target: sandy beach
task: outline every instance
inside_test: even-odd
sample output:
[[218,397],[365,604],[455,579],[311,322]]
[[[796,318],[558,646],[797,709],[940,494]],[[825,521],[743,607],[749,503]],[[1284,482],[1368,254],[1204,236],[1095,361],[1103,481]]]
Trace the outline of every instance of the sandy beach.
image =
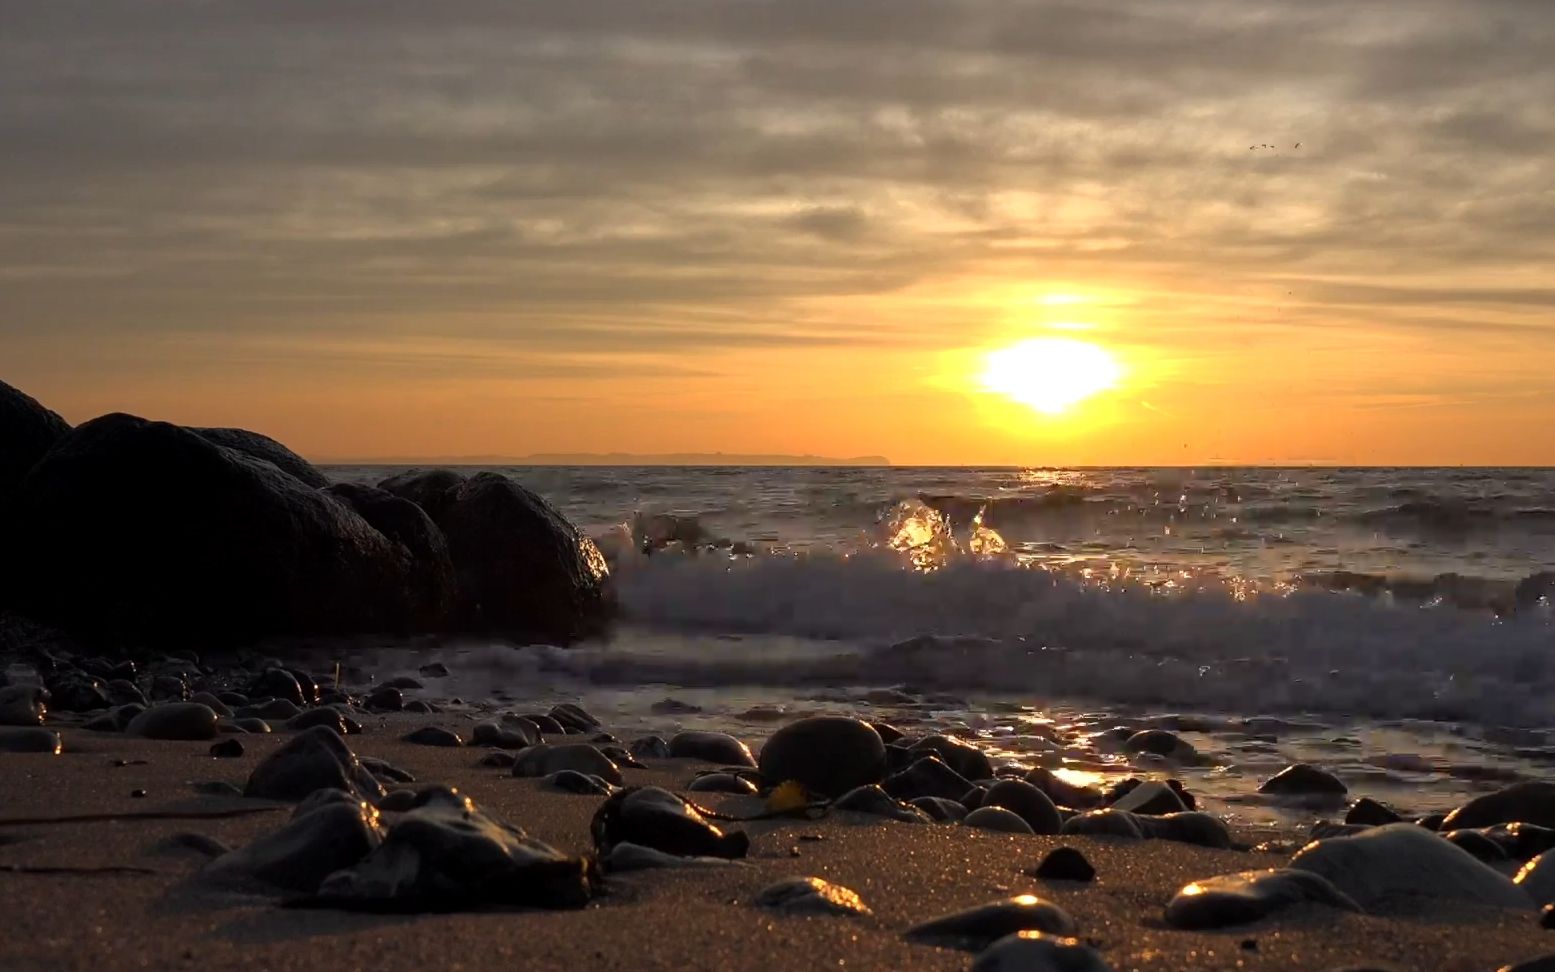
[[[748,861],[729,867],[637,872],[608,878],[605,894],[584,910],[393,916],[281,908],[273,898],[212,888],[197,876],[204,857],[164,847],[171,835],[194,832],[237,846],[284,823],[288,806],[237,797],[199,795],[193,785],[218,780],[241,786],[254,765],[290,735],[243,736],[244,757],[212,759],[208,742],[167,742],[65,729],[63,755],[0,754],[0,895],[7,904],[6,967],[9,971],[207,968],[267,970],[528,969],[967,969],[972,954],[906,942],[901,931],[931,917],[1019,893],[1034,893],[1062,906],[1115,970],[1308,970],[1359,967],[1477,972],[1538,955],[1549,947],[1533,912],[1420,902],[1367,916],[1301,905],[1260,922],[1213,932],[1176,931],[1162,922],[1162,907],[1183,884],[1206,876],[1284,864],[1284,855],[1208,849],[1169,842],[1009,835],[945,825],[912,825],[841,812],[818,820],[743,824],[754,840]],[[358,754],[384,758],[427,782],[457,786],[487,811],[570,853],[589,851],[588,822],[601,798],[558,792],[547,783],[477,766],[482,750],[429,748],[399,741],[406,732],[427,723],[458,727],[448,716],[368,716],[364,733],[348,739]],[[874,912],[872,918],[794,917],[752,907],[753,896],[776,879],[817,876],[857,891]],[[1042,881],[1026,873],[1060,844],[1079,848],[1099,872],[1094,884]],[[652,759],[647,770],[626,770],[627,781],[681,790],[703,763]],[[197,815],[274,806],[275,810],[219,819],[134,819],[58,822],[71,816],[156,813]],[[734,813],[760,809],[754,798],[698,793],[699,803]]]

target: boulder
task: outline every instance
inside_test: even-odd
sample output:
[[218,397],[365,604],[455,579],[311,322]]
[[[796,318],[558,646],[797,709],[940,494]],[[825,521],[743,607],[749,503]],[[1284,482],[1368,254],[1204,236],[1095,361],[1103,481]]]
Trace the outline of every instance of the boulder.
[[5,578],[18,611],[69,627],[74,633],[115,643],[249,641],[265,636],[345,634],[405,629],[412,618],[406,606],[415,602],[396,546],[338,499],[310,487],[269,463],[216,444],[177,426],[114,413],[85,423],[60,441],[15,490],[7,515],[10,537]]
[[1289,867],[1315,872],[1365,909],[1389,899],[1429,897],[1511,908],[1531,908],[1534,902],[1513,881],[1442,838],[1413,824],[1401,823],[1372,828],[1356,835],[1330,838],[1311,843],[1292,858]]
[[772,785],[795,779],[813,793],[832,798],[857,787],[881,782],[885,774],[885,748],[879,733],[869,724],[852,718],[822,716],[802,719],[781,728],[763,745],[759,755],[758,766],[763,779]]
[[267,462],[310,487],[321,488],[329,485],[329,480],[314,466],[281,443],[265,435],[240,428],[200,427],[189,427],[189,431],[214,444],[243,454],[251,458]]
[[28,472],[53,446],[70,432],[70,425],[61,417],[18,389],[0,380],[0,502],[22,481]]
[[1492,826],[1498,824],[1518,822],[1533,824],[1543,827],[1555,827],[1555,783],[1528,781],[1513,784],[1495,792],[1474,798],[1448,815],[1439,828],[1445,831]]
[[540,496],[504,476],[486,471],[468,478],[443,470],[402,474],[379,483],[382,489],[420,505],[444,532],[457,577],[458,617],[463,627],[569,642],[600,630],[609,616],[608,568],[598,548]]
[[359,516],[396,546],[407,581],[407,590],[416,601],[408,606],[415,626],[428,629],[438,627],[450,617],[456,603],[457,583],[447,541],[442,532],[425,512],[414,503],[381,489],[354,483],[338,483],[328,487],[325,491],[349,505]]

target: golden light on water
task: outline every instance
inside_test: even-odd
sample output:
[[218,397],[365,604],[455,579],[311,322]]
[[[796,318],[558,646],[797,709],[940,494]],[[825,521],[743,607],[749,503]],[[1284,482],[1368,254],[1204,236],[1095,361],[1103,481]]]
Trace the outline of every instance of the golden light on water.
[[1085,400],[1117,386],[1123,377],[1123,368],[1112,354],[1100,345],[1067,337],[1038,337],[990,352],[986,357],[984,369],[979,377],[981,387],[1047,415],[1060,415]]

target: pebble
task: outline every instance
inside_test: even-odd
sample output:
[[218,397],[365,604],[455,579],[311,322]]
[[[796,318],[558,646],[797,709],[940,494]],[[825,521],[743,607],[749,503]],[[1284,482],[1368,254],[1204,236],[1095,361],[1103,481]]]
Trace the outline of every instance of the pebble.
[[671,738],[669,743],[671,756],[675,758],[686,758],[724,765],[746,767],[755,767],[757,763],[746,745],[732,736],[721,732],[687,731],[678,733]]
[[1058,880],[1088,882],[1094,880],[1096,873],[1094,867],[1078,849],[1064,846],[1049,852],[1033,871],[1033,875],[1044,880]]
[[932,822],[929,816],[914,806],[900,802],[888,794],[879,785],[869,785],[856,788],[836,799],[831,805],[832,809],[883,817],[906,823],[925,823]]
[[870,915],[871,911],[855,891],[816,877],[803,877],[790,879],[771,884],[758,893],[753,901],[754,905],[793,914],[860,916]]
[[399,689],[389,686],[383,686],[370,693],[365,700],[364,705],[368,710],[378,712],[391,712],[400,711],[404,704],[403,695]]
[[356,794],[373,802],[384,794],[382,786],[357,758],[339,734],[326,727],[314,727],[298,734],[259,763],[249,776],[243,791],[245,796],[288,801],[300,801],[316,790],[333,788]]
[[449,670],[445,664],[439,662],[435,662],[421,666],[418,670],[422,676],[432,678],[439,678],[449,676]]
[[958,823],[965,819],[968,812],[964,806],[957,801],[935,796],[924,796],[907,800],[908,804],[922,811],[936,822]]
[[1197,761],[1198,755],[1194,747],[1172,732],[1161,729],[1147,729],[1133,734],[1124,741],[1123,746],[1126,751],[1136,753],[1147,753],[1177,762],[1190,763]]
[[47,691],[35,686],[16,685],[0,688],[0,726],[39,726],[45,722],[47,711]]
[[284,700],[300,708],[306,701],[300,682],[292,673],[282,668],[272,667],[266,669],[247,686],[245,694],[251,698],[260,699],[266,698]]
[[257,734],[268,734],[272,732],[272,728],[268,722],[261,718],[253,717],[246,718],[234,718],[230,724],[246,733]]
[[1373,828],[1353,836],[1329,838],[1308,845],[1293,857],[1289,866],[1318,873],[1361,906],[1368,909],[1389,898],[1403,895],[1448,899],[1515,908],[1530,908],[1530,898],[1514,882],[1440,837],[1413,824],[1403,823]]
[[116,679],[108,682],[106,688],[110,702],[114,705],[135,704],[145,706],[148,700],[134,683],[126,680]]
[[613,795],[600,805],[591,823],[591,833],[597,850],[603,854],[619,843],[631,843],[680,856],[695,857],[744,858],[749,850],[749,837],[742,831],[725,832],[705,818],[698,809],[676,795],[658,787],[633,787]]
[[442,710],[432,703],[425,700],[415,699],[405,703],[403,707],[403,712],[414,714],[436,714]]
[[580,706],[574,703],[563,703],[553,706],[549,715],[565,728],[574,729],[581,733],[599,730],[603,728],[602,723],[595,717]]
[[910,940],[976,951],[984,949],[997,940],[1024,931],[1035,931],[1053,935],[1071,936],[1075,931],[1075,922],[1062,908],[1034,895],[1026,894],[957,912],[914,926],[903,934]]
[[1093,948],[1074,938],[1045,934],[1038,931],[1024,931],[1000,939],[981,952],[972,965],[972,972],[1113,972],[1111,968]]
[[235,758],[243,756],[245,751],[241,741],[230,738],[213,744],[209,750],[211,756],[217,758]]
[[243,883],[254,881],[291,891],[313,893],[329,874],[357,863],[375,847],[381,839],[377,811],[366,804],[355,802],[332,802],[295,816],[281,829],[261,837],[244,847],[216,858],[202,871],[202,876],[223,883]]
[[542,744],[517,751],[511,774],[516,777],[545,777],[562,770],[572,770],[598,776],[615,785],[621,785],[623,778],[619,766],[597,748],[587,743],[568,743],[564,744]]
[[280,721],[285,721],[295,717],[302,711],[297,705],[286,699],[271,699],[262,703],[241,707],[233,713],[239,720],[251,718]]
[[1192,882],[1179,890],[1166,907],[1165,919],[1172,926],[1185,929],[1207,929],[1254,922],[1282,909],[1301,903],[1316,903],[1358,913],[1361,908],[1325,878],[1313,872],[1291,868],[1279,868],[1221,875]]
[[222,718],[230,718],[234,715],[232,709],[219,697],[207,691],[201,691],[191,694],[189,701],[205,705]]
[[320,885],[313,904],[369,911],[448,911],[500,906],[579,908],[587,904],[595,891],[590,863],[561,852],[533,838],[519,828],[491,818],[456,790],[435,786],[418,794],[418,806],[400,816],[389,828],[381,843],[352,867],[332,873]]
[[12,727],[0,728],[0,751],[15,753],[43,753],[57,755],[62,752],[62,742],[59,733],[36,726],[32,727]]
[[379,780],[386,780],[402,783],[413,783],[417,781],[413,774],[379,758],[369,757],[360,757],[359,761],[362,767]]
[[296,731],[311,728],[315,726],[327,726],[342,735],[353,735],[362,733],[362,726],[354,720],[346,716],[336,708],[328,706],[321,706],[304,711],[286,721],[285,728]]
[[703,712],[702,707],[672,698],[666,698],[651,704],[650,711],[655,714],[664,715],[693,714]]
[[1518,872],[1514,880],[1532,900],[1536,906],[1542,908],[1555,903],[1555,853],[1547,851],[1528,862]]
[[538,744],[541,740],[537,729],[532,735],[524,733],[520,728],[491,721],[475,724],[471,732],[471,745],[515,750]]
[[1112,836],[1139,839],[1159,839],[1214,848],[1229,848],[1231,844],[1230,832],[1223,822],[1207,813],[1190,811],[1157,816],[1148,816],[1110,809],[1081,813],[1065,822],[1060,832],[1064,835]]
[[728,773],[708,773],[699,776],[692,780],[686,790],[693,792],[705,792],[730,793],[744,795],[755,795],[758,791],[756,786],[748,779]]
[[929,755],[916,760],[910,765],[886,778],[881,784],[882,789],[896,798],[906,800],[927,796],[958,801],[974,784],[952,769],[937,756]]
[[994,775],[992,765],[985,753],[968,743],[943,735],[933,735],[915,743],[909,748],[914,752],[935,754],[949,767],[968,780],[990,779]]
[[1486,835],[1482,830],[1466,829],[1453,831],[1442,834],[1442,838],[1467,852],[1479,860],[1492,864],[1507,861],[1509,856],[1502,846]]
[[139,713],[129,722],[124,731],[131,735],[160,740],[207,740],[218,736],[217,714],[204,704],[192,702],[168,702],[155,705]]
[[636,758],[646,758],[661,759],[670,757],[670,749],[668,741],[659,736],[648,736],[633,741],[630,746],[630,751]]
[[1439,828],[1445,831],[1485,827],[1498,824],[1520,822],[1555,828],[1555,783],[1531,781],[1513,784],[1498,791],[1475,798],[1452,812],[1445,819]]
[[1342,796],[1347,793],[1347,787],[1331,773],[1304,763],[1297,763],[1286,768],[1260,785],[1258,792],[1270,795],[1307,796],[1322,795]]
[[1101,793],[1094,789],[1071,783],[1058,776],[1050,769],[1043,767],[1038,767],[1027,773],[1024,779],[1048,795],[1057,805],[1082,810],[1096,807],[1101,804],[1103,798]]
[[527,714],[521,717],[535,726],[544,735],[565,735],[566,731],[560,722],[549,716],[541,714]]
[[562,770],[544,777],[545,782],[562,791],[585,795],[598,795],[609,796],[617,788],[597,775],[582,773],[572,770]]
[[425,726],[411,732],[402,737],[403,742],[426,746],[450,748],[456,748],[464,745],[463,739],[455,732],[439,726]]
[[763,745],[757,765],[764,780],[770,786],[793,780],[801,783],[807,790],[825,797],[835,797],[857,787],[881,782],[886,777],[885,744],[877,730],[868,723],[852,718],[832,716],[820,716],[797,720],[780,729]]
[[1162,815],[1184,811],[1188,809],[1176,791],[1165,783],[1154,781],[1146,781],[1138,784],[1110,804],[1110,808],[1146,815]]
[[1063,822],[1053,801],[1039,789],[1021,779],[1003,779],[992,785],[982,797],[982,808],[1002,808],[1015,814],[1025,822],[1033,834],[1057,834]]
[[498,750],[487,753],[477,764],[477,766],[491,768],[511,769],[516,759],[511,752]]
[[980,829],[1012,834],[1035,835],[1035,832],[1028,822],[1019,815],[1002,807],[984,806],[969,813],[962,822],[966,826]]
[[1372,826],[1379,826],[1403,821],[1403,817],[1387,805],[1368,797],[1361,797],[1347,811],[1343,821],[1348,824],[1360,824]]
[[49,701],[54,709],[64,712],[88,712],[111,707],[102,680],[72,672],[48,683]]

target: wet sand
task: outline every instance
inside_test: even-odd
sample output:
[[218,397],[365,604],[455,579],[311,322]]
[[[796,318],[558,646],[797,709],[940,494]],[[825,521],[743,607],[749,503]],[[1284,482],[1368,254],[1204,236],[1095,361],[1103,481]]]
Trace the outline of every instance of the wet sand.
[[[610,878],[607,894],[582,911],[393,916],[282,909],[272,899],[216,890],[193,879],[203,859],[190,852],[161,852],[157,844],[172,834],[197,831],[236,846],[283,823],[290,806],[226,819],[137,820],[36,824],[0,822],[0,897],[5,909],[0,966],[7,970],[223,969],[324,970],[675,969],[679,970],[968,969],[972,954],[908,943],[900,935],[906,927],[950,911],[1016,893],[1033,892],[1063,906],[1116,970],[1317,970],[1369,963],[1398,969],[1478,972],[1555,950],[1555,935],[1539,930],[1534,914],[1440,904],[1402,906],[1389,914],[1361,916],[1305,905],[1255,924],[1214,932],[1183,932],[1165,926],[1161,908],[1181,885],[1200,877],[1285,863],[1282,855],[1215,850],[1170,843],[1003,835],[950,826],[911,825],[853,816],[743,825],[755,837],[749,863],[736,867],[642,872]],[[154,812],[210,812],[271,805],[261,801],[197,795],[191,784],[219,779],[241,786],[254,764],[291,735],[240,736],[248,752],[239,759],[213,759],[207,742],[163,742],[65,729],[66,753],[59,756],[0,754],[0,819]],[[489,812],[568,852],[588,850],[588,822],[601,798],[555,792],[542,782],[475,766],[485,750],[428,748],[398,741],[409,729],[433,723],[463,729],[454,717],[369,716],[364,734],[347,740],[359,754],[384,758],[416,774],[418,782],[456,785]],[[755,909],[748,903],[767,883],[793,876],[819,876],[856,890],[875,913],[871,918],[792,917]],[[1080,848],[1099,872],[1091,886],[1041,881],[1025,873],[1060,844]],[[659,759],[646,770],[626,770],[627,781],[682,789],[702,763]],[[736,812],[753,808],[751,799],[698,793],[698,802]],[[16,868],[139,868],[150,873],[39,873]]]

